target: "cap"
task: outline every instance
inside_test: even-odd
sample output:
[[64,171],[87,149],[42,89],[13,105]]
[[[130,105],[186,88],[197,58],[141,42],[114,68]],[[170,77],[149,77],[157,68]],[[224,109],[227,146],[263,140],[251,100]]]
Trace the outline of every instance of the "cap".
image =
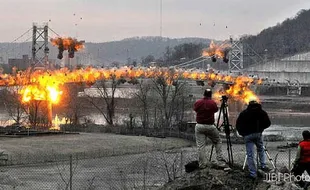
[[205,89],[204,94],[204,96],[211,97],[212,95],[212,90],[210,88],[206,88],[208,89]]
[[249,98],[249,103],[258,103],[257,98],[258,97],[252,96]]

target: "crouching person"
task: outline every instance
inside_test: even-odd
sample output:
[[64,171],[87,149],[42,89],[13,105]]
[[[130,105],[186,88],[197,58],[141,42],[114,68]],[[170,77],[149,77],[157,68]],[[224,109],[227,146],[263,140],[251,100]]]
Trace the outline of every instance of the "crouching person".
[[293,164],[293,167],[292,172],[295,177],[293,178],[297,180],[298,178],[298,181],[296,181],[301,187],[306,188],[306,184],[302,175],[306,170],[309,175],[310,175],[310,132],[307,130],[306,130],[302,132],[303,140],[304,141],[299,142],[295,160]]

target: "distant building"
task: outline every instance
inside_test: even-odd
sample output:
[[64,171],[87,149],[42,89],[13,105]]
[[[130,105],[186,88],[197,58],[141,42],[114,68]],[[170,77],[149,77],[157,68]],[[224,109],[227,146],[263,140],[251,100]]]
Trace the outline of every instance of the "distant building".
[[28,55],[24,55],[23,54],[22,59],[8,59],[8,64],[10,69],[13,69],[11,68],[16,67],[18,71],[19,70],[25,70],[29,67],[30,67],[31,60],[29,59]]
[[[16,67],[17,70],[25,70],[31,66],[31,57],[30,59],[28,55],[24,55],[23,54],[22,59],[18,59],[14,58],[15,59],[9,59],[8,62],[9,69],[12,70],[13,67]],[[56,60],[54,59],[49,59],[48,62],[48,69],[55,69],[56,65]],[[45,68],[44,64],[38,64],[34,67],[42,68]]]
[[0,57],[0,64],[4,64],[4,60],[3,57]]

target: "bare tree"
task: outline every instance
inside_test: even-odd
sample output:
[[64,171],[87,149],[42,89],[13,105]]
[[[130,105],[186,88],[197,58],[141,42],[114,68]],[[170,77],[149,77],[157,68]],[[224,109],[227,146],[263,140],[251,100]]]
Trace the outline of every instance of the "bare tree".
[[50,109],[48,105],[49,103],[48,101],[42,100],[32,100],[26,104],[24,105],[27,107],[27,111],[29,122],[33,128],[40,129],[40,128],[45,129],[49,127],[51,121],[49,121],[48,114],[48,109]]
[[180,100],[181,95],[182,95],[186,85],[186,83],[177,79],[173,79],[173,73],[169,73],[169,77],[161,76],[154,80],[153,79],[154,85],[154,89],[155,91],[159,96],[160,101],[157,107],[159,109],[162,116],[161,118],[163,127],[167,127],[170,128],[175,117],[176,112],[177,108],[181,105],[178,105],[178,101]]
[[115,94],[117,87],[121,84],[125,82],[125,80],[123,79],[118,79],[114,74],[109,81],[104,79],[104,80],[97,81],[95,85],[96,87],[96,92],[98,96],[99,97],[95,97],[91,95],[87,95],[89,101],[103,116],[108,124],[109,125],[114,125],[115,110],[116,106],[116,101]]
[[139,102],[139,108],[140,106],[142,110],[141,117],[142,125],[143,129],[144,129],[148,128],[149,122],[149,104],[150,104],[149,100],[149,96],[151,89],[152,88],[150,84],[146,84],[142,79],[138,85],[138,92],[135,93],[135,96],[138,98]]
[[83,101],[79,99],[78,94],[79,91],[83,88],[81,85],[75,84],[67,84],[64,88],[63,100],[64,108],[64,113],[67,120],[66,123],[75,125],[79,124],[79,119],[84,116],[87,116],[82,112],[84,107]]
[[21,101],[21,97],[20,93],[21,87],[17,86],[11,86],[13,87],[8,87],[1,93],[3,102],[6,110],[11,118],[12,119],[18,124],[22,123],[23,122],[27,119],[27,115],[25,107],[22,103]]

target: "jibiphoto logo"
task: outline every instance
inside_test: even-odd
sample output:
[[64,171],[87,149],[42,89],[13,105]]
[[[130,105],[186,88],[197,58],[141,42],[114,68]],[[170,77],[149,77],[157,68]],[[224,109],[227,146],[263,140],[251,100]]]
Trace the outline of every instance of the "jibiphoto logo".
[[306,181],[310,181],[310,176],[308,175],[303,175],[305,174],[299,175],[294,175],[290,173],[267,173],[269,174],[265,174],[265,181],[271,181],[275,182],[276,181],[293,182]]

